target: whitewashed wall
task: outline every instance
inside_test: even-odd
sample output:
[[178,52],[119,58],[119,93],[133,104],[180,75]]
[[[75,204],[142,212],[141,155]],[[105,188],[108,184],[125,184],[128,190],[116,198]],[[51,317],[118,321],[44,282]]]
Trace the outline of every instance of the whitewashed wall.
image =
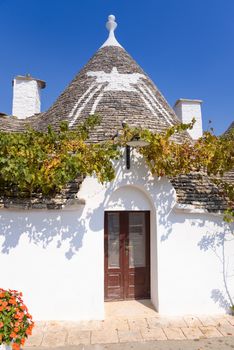
[[90,231],[88,213],[82,213],[80,209],[78,212],[45,211],[1,211],[0,216],[0,224],[1,234],[0,238],[1,252],[0,258],[1,276],[0,281],[1,287],[21,290],[28,306],[35,319],[46,319],[69,320],[96,318],[103,318],[103,289],[101,288],[103,279],[103,268],[102,270],[103,258],[102,225],[102,217],[99,224],[97,217],[96,228]]
[[175,210],[176,197],[175,192],[168,180],[153,178],[147,174],[144,164],[132,154],[131,170],[126,170],[124,158],[116,165],[116,180],[106,186],[98,184],[95,178],[85,178],[78,196],[86,200],[86,204],[74,210],[69,209],[61,211],[24,211],[0,210],[0,287],[22,290],[25,300],[35,319],[79,320],[86,319],[104,319],[104,268],[103,227],[105,210],[151,210],[151,298],[156,308],[162,313],[223,313],[229,304],[227,290],[234,298],[234,277],[226,278],[227,286],[226,290],[223,277],[223,257],[229,274],[233,274],[234,260],[234,245],[233,236],[223,235],[224,230],[221,218],[205,214],[188,214]]
[[171,201],[173,196],[167,196],[170,190],[170,185],[166,180],[162,180],[160,190],[157,195],[159,199],[155,201],[158,205],[157,213],[158,267],[158,287],[159,309],[160,313],[179,314],[189,314],[193,313],[202,314],[215,314],[228,312],[230,306],[234,301],[234,235],[230,232],[234,232],[234,227],[223,223],[222,216],[217,216],[205,213],[196,213],[196,208],[192,214],[189,207],[187,214],[185,209],[177,210],[173,202],[175,198]]

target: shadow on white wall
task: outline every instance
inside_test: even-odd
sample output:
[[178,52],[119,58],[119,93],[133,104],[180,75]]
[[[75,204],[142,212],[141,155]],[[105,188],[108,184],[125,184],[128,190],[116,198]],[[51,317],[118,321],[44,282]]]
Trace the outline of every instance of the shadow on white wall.
[[230,306],[232,306],[234,302],[233,295],[230,293],[234,293],[230,287],[231,281],[234,277],[234,251],[232,256],[228,255],[226,251],[227,246],[230,241],[234,241],[234,237],[230,234],[230,230],[220,227],[220,232],[215,233],[211,233],[207,232],[198,243],[199,248],[204,252],[208,251],[212,251],[215,255],[219,262],[221,267],[223,282],[223,290],[219,289],[211,289],[211,296],[212,300],[216,303],[223,309],[227,312],[230,312]]
[[54,212],[43,212],[14,212],[13,216],[11,211],[4,211],[0,216],[0,241],[1,239],[0,252],[3,254],[9,254],[13,249],[17,247],[22,235],[27,235],[30,243],[40,246],[45,250],[50,244],[55,243],[58,250],[65,242],[68,244],[68,249],[65,254],[65,256],[69,261],[78,251],[82,246],[83,239],[87,229],[86,219],[82,217],[81,212],[62,213]]

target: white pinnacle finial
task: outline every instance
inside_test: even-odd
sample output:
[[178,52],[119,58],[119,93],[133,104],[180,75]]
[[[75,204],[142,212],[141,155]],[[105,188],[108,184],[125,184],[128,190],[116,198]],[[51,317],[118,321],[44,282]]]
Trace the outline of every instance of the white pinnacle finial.
[[108,22],[106,23],[106,27],[109,31],[110,33],[111,31],[114,32],[117,26],[117,23],[115,21],[115,16],[113,15],[109,15],[108,18]]
[[118,42],[115,37],[115,36],[114,32],[117,26],[117,23],[115,21],[115,16],[113,15],[109,15],[108,18],[108,20],[106,24],[106,27],[109,32],[109,36],[105,43],[101,46],[101,48],[107,46],[115,46],[122,47]]

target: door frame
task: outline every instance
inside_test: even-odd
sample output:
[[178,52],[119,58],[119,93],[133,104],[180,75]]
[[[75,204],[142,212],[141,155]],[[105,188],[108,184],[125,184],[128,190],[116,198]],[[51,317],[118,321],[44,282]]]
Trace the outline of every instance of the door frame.
[[[104,213],[104,302],[112,301],[129,300],[139,299],[143,299],[145,297],[137,298],[127,298],[126,296],[127,284],[129,288],[129,273],[122,273],[122,278],[121,285],[123,290],[121,292],[123,298],[118,299],[112,298],[105,299],[107,294],[106,291],[108,284],[106,280],[106,272],[108,269],[108,255],[105,253],[108,252],[108,226],[107,213],[124,213],[128,214],[133,212],[142,213],[142,212],[146,214],[146,219],[145,223],[147,235],[146,233],[147,238],[146,243],[146,250],[148,253],[146,256],[146,269],[148,265],[148,273],[149,295],[145,299],[151,299],[151,219],[152,221],[151,214],[151,210],[105,210]],[[125,248],[124,244],[120,244],[120,252],[119,250],[121,260],[120,263],[123,267],[125,266],[127,257],[124,252]],[[120,215],[120,226],[125,225],[126,228],[128,226],[126,222],[126,217]],[[125,241],[125,243],[129,244],[128,239],[129,241],[129,232],[127,238]],[[123,236],[125,234],[120,232],[120,242],[121,240],[121,235]],[[129,266],[128,269],[129,272]]]

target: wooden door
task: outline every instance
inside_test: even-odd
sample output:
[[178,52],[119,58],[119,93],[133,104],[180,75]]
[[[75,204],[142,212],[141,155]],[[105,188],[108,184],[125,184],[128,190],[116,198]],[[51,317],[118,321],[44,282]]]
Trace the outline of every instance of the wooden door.
[[105,238],[104,244],[105,252],[105,300],[145,299],[150,297],[150,211],[121,211],[119,212],[105,212],[105,230],[104,234]]

